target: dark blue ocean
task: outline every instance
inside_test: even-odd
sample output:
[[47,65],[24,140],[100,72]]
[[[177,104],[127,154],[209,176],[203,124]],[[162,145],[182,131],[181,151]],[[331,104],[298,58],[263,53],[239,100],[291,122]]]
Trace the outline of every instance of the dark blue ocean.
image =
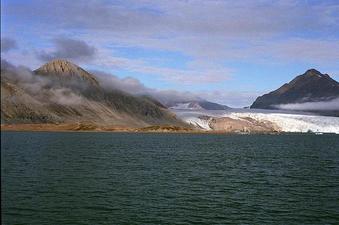
[[339,136],[333,135],[292,134],[276,135],[232,135],[210,134],[147,134],[135,133],[9,132],[1,132],[1,204],[2,224],[169,224],[339,224]]

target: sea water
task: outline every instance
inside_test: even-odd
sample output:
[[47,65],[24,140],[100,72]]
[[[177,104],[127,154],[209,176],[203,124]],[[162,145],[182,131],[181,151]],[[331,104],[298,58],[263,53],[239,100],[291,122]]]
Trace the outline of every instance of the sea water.
[[337,135],[288,134],[280,135],[240,135],[194,134],[101,133],[51,132],[1,132],[1,150],[2,224],[339,224],[339,139]]

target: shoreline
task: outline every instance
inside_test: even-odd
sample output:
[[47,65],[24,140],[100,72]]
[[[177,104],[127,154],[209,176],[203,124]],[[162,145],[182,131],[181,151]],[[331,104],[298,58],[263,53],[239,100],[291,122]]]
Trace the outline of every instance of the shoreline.
[[163,133],[170,134],[170,133],[177,134],[209,134],[232,135],[273,135],[296,134],[308,134],[312,135],[325,134],[336,134],[334,133],[323,133],[301,132],[285,132],[281,131],[277,132],[252,132],[217,130],[202,130],[190,128],[173,126],[151,126],[139,128],[134,128],[118,126],[98,126],[91,124],[1,124],[1,132],[11,131],[16,132],[60,132],[71,133],[75,132],[88,133],[148,133],[159,134]]
[[191,128],[174,126],[158,126],[158,125],[139,128],[135,128],[118,126],[98,126],[91,124],[1,124],[1,131],[11,131],[44,132],[92,132],[115,133],[174,133],[197,134],[236,134],[240,135],[257,134],[268,134],[275,135],[285,133],[283,132],[249,132],[237,131],[215,130],[203,130]]
[[40,132],[38,131],[45,132],[110,132],[115,133],[113,132],[122,133],[124,132],[129,133],[153,132],[162,133],[176,133],[180,132],[184,133],[188,133],[205,132],[203,131],[196,130],[189,128],[178,127],[172,126],[153,126],[138,128],[118,126],[99,126],[91,124],[82,124],[76,123],[78,124],[1,124],[1,131],[23,131]]

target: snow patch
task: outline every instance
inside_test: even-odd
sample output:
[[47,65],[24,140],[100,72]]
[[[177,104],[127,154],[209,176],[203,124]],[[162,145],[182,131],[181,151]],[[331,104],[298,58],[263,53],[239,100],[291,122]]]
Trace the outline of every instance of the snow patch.
[[211,128],[209,124],[210,120],[208,119],[204,119],[197,117],[189,117],[185,119],[186,122],[194,126],[201,128],[205,130],[211,130]]

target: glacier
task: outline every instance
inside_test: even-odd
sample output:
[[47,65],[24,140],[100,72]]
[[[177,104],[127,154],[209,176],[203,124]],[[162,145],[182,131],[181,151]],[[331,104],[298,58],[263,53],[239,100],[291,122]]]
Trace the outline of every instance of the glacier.
[[229,110],[174,110],[178,117],[182,119],[188,123],[200,128],[204,130],[211,130],[211,127],[209,125],[209,121],[213,118],[218,118],[227,117],[233,119],[239,120],[243,120],[243,118],[250,118],[260,122],[261,121],[269,121],[277,125],[284,132],[299,132],[303,133],[307,132],[322,133],[334,133],[339,134],[339,117],[323,116],[306,113],[289,111],[273,110],[263,110],[241,109],[231,109]]

